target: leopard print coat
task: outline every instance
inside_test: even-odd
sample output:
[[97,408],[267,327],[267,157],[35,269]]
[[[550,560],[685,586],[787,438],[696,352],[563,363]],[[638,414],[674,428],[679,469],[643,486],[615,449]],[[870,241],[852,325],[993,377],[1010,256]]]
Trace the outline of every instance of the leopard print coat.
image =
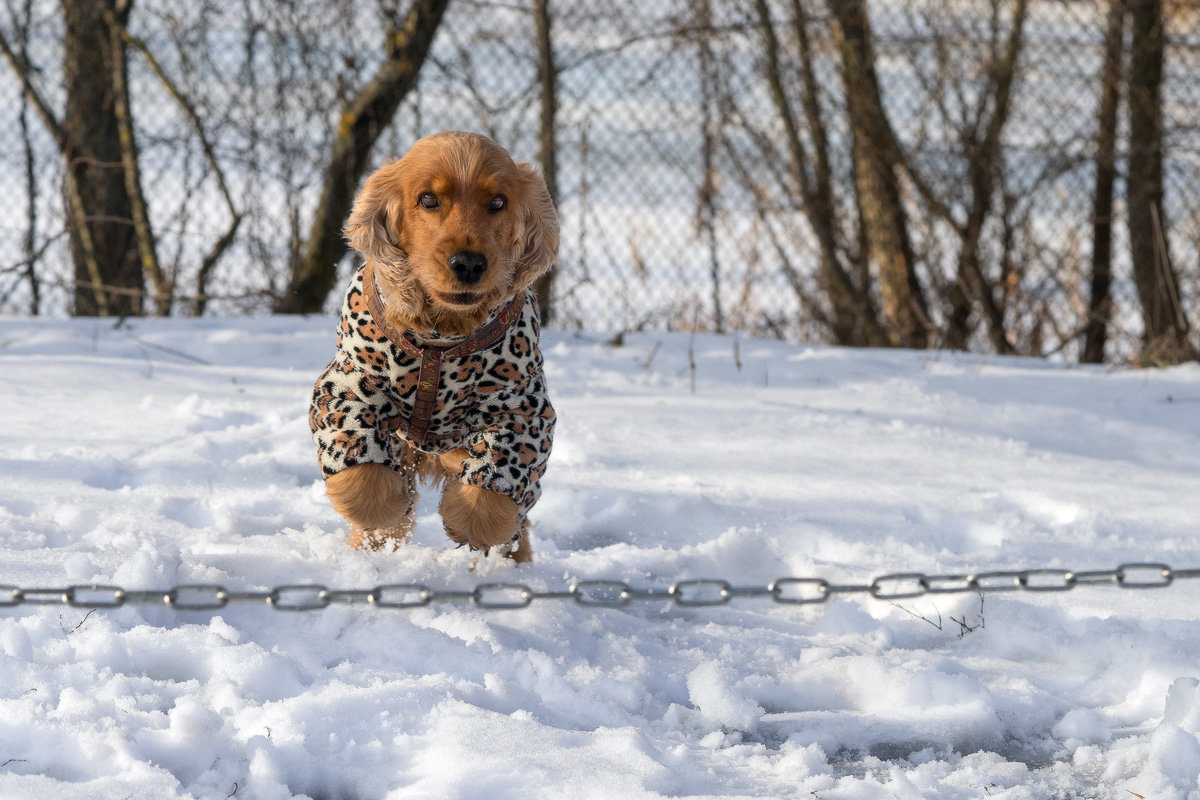
[[421,358],[408,350],[435,344],[442,348],[455,342],[435,334],[414,341],[411,331],[405,334],[411,344],[401,348],[386,335],[384,328],[371,313],[364,288],[364,269],[358,270],[346,294],[338,330],[337,353],[314,385],[309,420],[325,477],[357,464],[380,463],[402,472],[407,447],[438,455],[461,447],[469,453],[457,480],[512,497],[524,516],[540,497],[540,483],[551,448],[555,412],[547,396],[542,358],[538,345],[540,323],[533,291],[528,289],[519,315],[496,343],[465,355],[441,361],[440,382],[427,431],[412,435]]

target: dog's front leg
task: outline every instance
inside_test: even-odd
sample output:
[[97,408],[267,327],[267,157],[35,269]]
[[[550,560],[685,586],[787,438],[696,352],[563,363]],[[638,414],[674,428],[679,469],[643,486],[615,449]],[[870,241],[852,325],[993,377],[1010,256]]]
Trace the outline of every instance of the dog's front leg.
[[[516,503],[505,495],[489,490],[451,480],[445,487],[439,507],[448,537],[454,542],[482,550],[509,545],[518,537],[519,511]],[[530,560],[531,554],[530,549],[526,546],[513,549],[508,555],[521,562]]]
[[383,464],[367,463],[353,466],[326,478],[326,493],[334,509],[351,523],[349,542],[355,548],[367,547],[376,550],[389,541],[396,545],[408,539],[414,523],[415,476],[397,471]]
[[454,451],[439,457],[440,467],[446,481],[439,507],[448,537],[458,544],[481,550],[507,546],[506,556],[519,563],[532,561],[532,550],[529,540],[527,526],[522,519],[517,503],[507,496],[487,489],[459,482],[456,478],[462,463],[463,451]]

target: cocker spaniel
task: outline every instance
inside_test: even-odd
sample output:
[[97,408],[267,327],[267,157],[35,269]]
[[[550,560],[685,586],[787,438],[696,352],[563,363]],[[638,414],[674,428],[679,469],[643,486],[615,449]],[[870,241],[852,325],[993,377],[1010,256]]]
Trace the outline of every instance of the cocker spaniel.
[[311,402],[310,421],[328,496],[335,510],[350,522],[350,544],[373,549],[405,541],[412,531],[419,476],[443,487],[439,510],[449,539],[483,552],[496,547],[519,564],[533,558],[526,516],[540,495],[540,483],[550,451],[556,415],[547,395],[538,341],[540,321],[532,285],[555,261],[558,243],[557,217],[543,179],[534,168],[516,162],[491,138],[466,132],[445,132],[421,139],[401,158],[385,165],[366,180],[344,229],[349,243],[366,258],[346,293],[337,336],[337,353],[316,382]]

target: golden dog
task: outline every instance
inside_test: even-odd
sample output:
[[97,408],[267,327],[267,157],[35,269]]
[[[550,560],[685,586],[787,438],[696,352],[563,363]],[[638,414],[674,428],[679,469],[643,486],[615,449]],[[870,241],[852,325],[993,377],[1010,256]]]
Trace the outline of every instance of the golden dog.
[[544,182],[535,169],[515,162],[496,142],[479,134],[447,132],[420,139],[405,156],[382,167],[365,181],[345,228],[348,242],[366,258],[347,292],[338,334],[338,352],[315,385],[310,418],[331,503],[351,524],[351,545],[374,547],[405,540],[412,529],[418,476],[444,486],[439,508],[449,539],[475,549],[501,548],[518,563],[532,558],[526,515],[540,494],[540,481],[550,449],[555,416],[546,394],[538,341],[539,323],[532,285],[552,265],[557,253],[559,224]]

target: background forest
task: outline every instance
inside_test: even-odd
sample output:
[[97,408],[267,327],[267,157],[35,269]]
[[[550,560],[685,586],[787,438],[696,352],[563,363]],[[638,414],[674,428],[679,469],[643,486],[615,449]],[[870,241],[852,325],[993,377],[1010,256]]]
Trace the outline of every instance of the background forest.
[[[0,797],[16,800],[275,800],[797,798],[872,800],[1196,800],[1200,795],[1200,378],[1200,0],[0,0],[0,612]],[[544,494],[533,514],[536,561],[519,567],[448,546],[435,492],[418,502],[412,541],[393,552],[355,550],[327,497],[308,428],[310,388],[332,353],[338,286],[355,266],[339,232],[363,176],[425,134],[453,127],[485,131],[545,172],[563,220],[561,259],[543,293],[545,371],[560,420]],[[586,580],[646,588],[630,605],[606,609],[574,602]],[[525,609],[483,609],[487,583],[518,584],[540,598]],[[692,580],[729,589],[727,606],[686,607],[670,602]],[[439,600],[400,609],[377,600],[427,591]],[[317,598],[327,608],[287,611],[284,597]],[[784,603],[789,585],[812,602]]]
[[333,288],[353,265],[339,232],[361,177],[426,133],[452,128],[486,131],[521,159],[540,164],[558,204],[564,233],[558,268],[540,293],[552,326],[617,331],[698,329],[856,346],[931,347],[1154,365],[1195,359],[1200,275],[1200,8],[1182,0],[870,0],[680,0],[650,4],[628,0],[412,0],[251,0],[177,3],[166,0],[5,0],[0,13],[0,119],[7,134],[0,143],[0,312],[9,314],[182,315],[320,311],[336,300]]

